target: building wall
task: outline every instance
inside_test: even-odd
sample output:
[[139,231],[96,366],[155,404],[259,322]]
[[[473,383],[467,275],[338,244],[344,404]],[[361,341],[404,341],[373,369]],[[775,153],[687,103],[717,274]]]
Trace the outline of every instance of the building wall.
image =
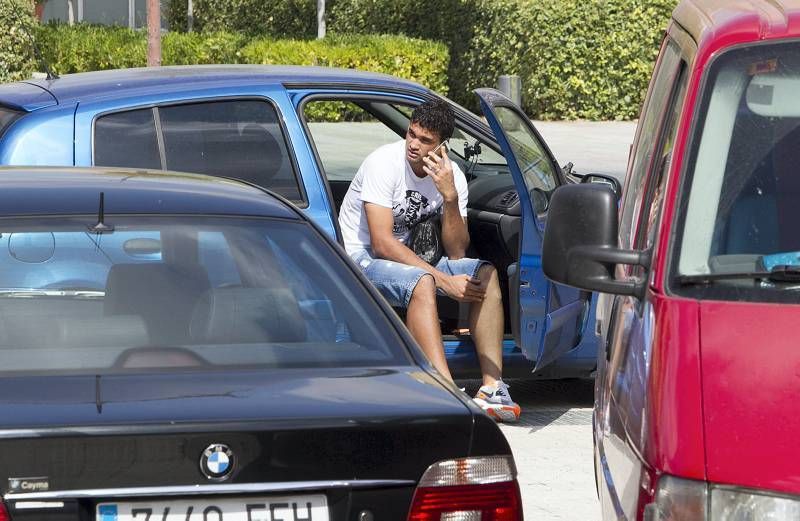
[[147,0],[47,0],[37,9],[41,22],[56,21],[67,23],[85,22],[106,25],[116,25],[134,28],[142,28],[147,26]]

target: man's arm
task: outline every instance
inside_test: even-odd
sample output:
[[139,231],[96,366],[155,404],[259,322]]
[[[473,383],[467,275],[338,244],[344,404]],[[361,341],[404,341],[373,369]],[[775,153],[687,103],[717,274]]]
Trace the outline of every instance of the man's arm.
[[442,226],[442,241],[445,252],[450,259],[456,260],[464,257],[470,240],[467,227],[466,220],[461,215],[457,197],[455,201],[445,201],[443,205]]
[[452,164],[444,148],[442,148],[441,156],[431,153],[424,160],[426,164],[423,169],[432,179],[443,198],[442,229],[442,241],[444,249],[448,257],[455,260],[464,257],[470,242],[466,221],[461,214],[459,202],[459,194],[455,184],[454,174]]
[[392,233],[393,218],[391,209],[372,203],[363,203],[369,230],[372,251],[375,257],[417,267],[425,271],[433,276],[436,286],[454,299],[467,302],[474,301],[482,301],[484,294],[480,287],[480,281],[464,275],[458,276],[450,276],[438,270],[418,257],[414,252],[395,238]]

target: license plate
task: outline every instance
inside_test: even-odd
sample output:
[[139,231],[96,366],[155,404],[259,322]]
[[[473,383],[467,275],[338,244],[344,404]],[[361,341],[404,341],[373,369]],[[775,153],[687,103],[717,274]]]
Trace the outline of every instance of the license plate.
[[329,521],[326,495],[315,495],[232,498],[209,498],[184,500],[100,503],[96,508],[96,521]]

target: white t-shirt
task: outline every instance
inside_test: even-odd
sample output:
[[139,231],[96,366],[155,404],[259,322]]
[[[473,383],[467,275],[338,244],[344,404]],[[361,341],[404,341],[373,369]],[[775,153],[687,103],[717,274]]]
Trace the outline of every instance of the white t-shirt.
[[[409,235],[413,226],[433,213],[440,211],[443,203],[443,198],[430,177],[419,178],[415,175],[406,159],[405,148],[405,139],[397,142],[379,147],[364,160],[351,183],[342,204],[339,215],[339,223],[342,233],[346,250],[350,254],[363,249],[369,249],[371,243],[364,205],[367,202],[391,209],[394,221],[393,234],[398,241],[405,242]],[[467,217],[468,188],[465,176],[456,163],[452,163],[455,185],[458,195],[460,212],[463,217]]]

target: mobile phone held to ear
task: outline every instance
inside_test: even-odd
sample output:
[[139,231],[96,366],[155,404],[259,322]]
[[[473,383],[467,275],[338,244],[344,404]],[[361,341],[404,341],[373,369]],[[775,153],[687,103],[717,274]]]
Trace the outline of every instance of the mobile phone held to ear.
[[[431,151],[431,153],[435,153],[441,148],[444,146],[449,147],[448,140],[444,140]],[[442,157],[443,157],[441,153],[440,155]]]

